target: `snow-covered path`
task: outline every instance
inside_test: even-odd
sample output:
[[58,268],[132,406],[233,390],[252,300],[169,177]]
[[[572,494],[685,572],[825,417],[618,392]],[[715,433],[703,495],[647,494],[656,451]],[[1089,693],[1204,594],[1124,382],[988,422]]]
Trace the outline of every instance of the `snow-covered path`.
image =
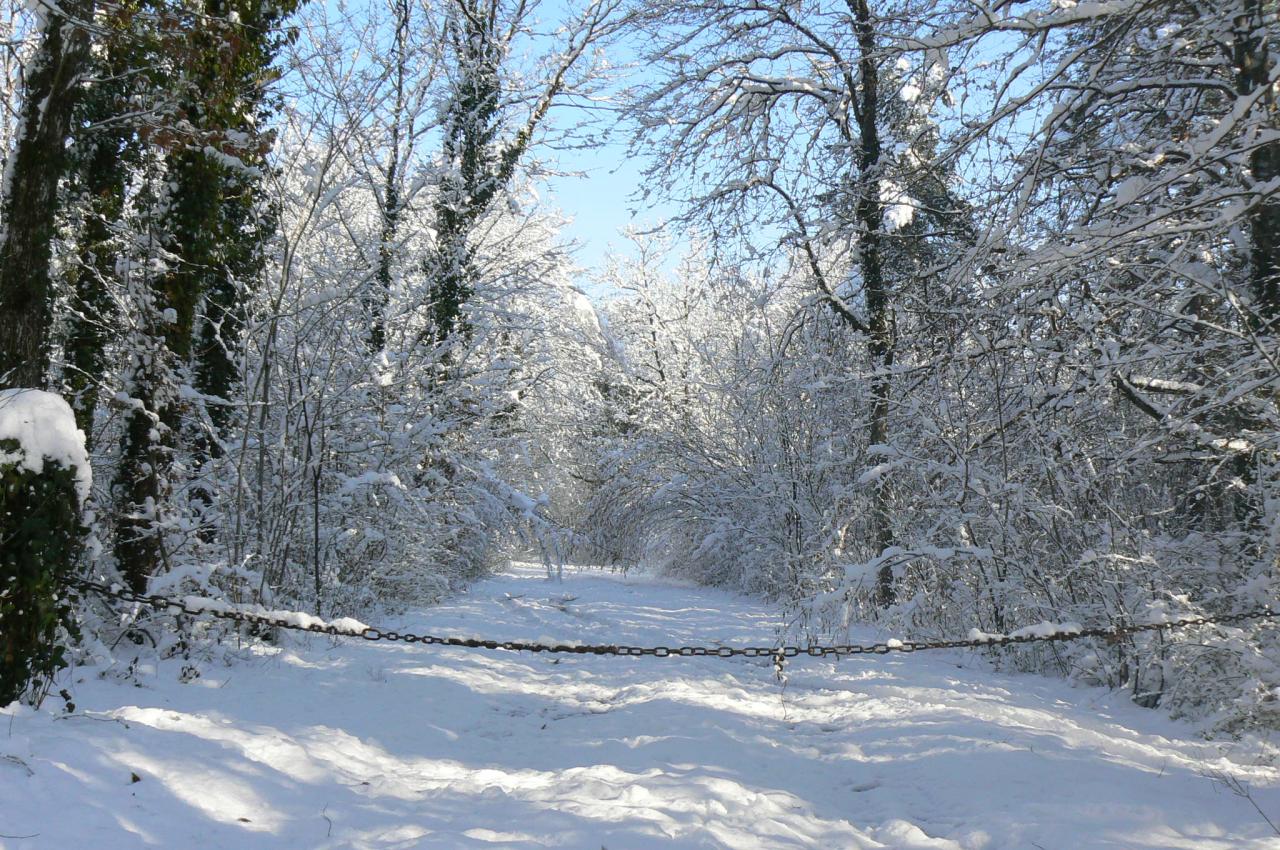
[[[0,848],[445,848],[751,848],[1035,850],[1142,849],[1277,850],[1280,840],[1252,804],[1280,822],[1280,771],[1225,760],[1219,747],[1194,739],[1191,729],[1097,691],[1033,677],[995,675],[976,659],[953,653],[792,663],[784,693],[764,660],[557,657],[308,638],[286,650],[260,649],[253,660],[178,683],[179,663],[168,662],[133,686],[91,679],[76,685],[77,714],[54,720],[61,700],[51,699],[41,711],[0,709]],[[568,575],[562,584],[549,584],[537,570],[515,568],[443,606],[405,619],[402,628],[439,633],[641,644],[772,643],[774,618],[765,606],[727,594],[599,573]],[[1223,770],[1248,783],[1253,803],[1209,777]]]

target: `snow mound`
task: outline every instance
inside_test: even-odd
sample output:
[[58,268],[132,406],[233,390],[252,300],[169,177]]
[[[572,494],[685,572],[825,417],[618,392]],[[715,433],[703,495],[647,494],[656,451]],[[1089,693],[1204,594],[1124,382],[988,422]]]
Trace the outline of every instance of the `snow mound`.
[[32,389],[0,389],[0,440],[15,439],[21,447],[21,452],[0,452],[0,463],[17,462],[21,467],[38,474],[43,471],[45,461],[51,461],[65,468],[74,468],[77,494],[82,504],[87,500],[92,482],[90,465],[85,446],[85,435],[76,425],[73,412],[65,400],[56,394]]

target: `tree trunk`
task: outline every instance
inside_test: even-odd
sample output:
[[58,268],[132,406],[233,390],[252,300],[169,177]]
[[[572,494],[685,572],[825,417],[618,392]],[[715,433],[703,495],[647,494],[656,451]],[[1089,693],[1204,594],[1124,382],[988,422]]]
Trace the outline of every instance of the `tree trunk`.
[[149,390],[155,382],[140,374],[134,377],[140,385],[136,392],[144,406],[129,413],[114,489],[121,516],[117,522],[114,552],[120,572],[132,591],[146,593],[148,579],[154,574],[163,557],[161,535],[158,526],[160,504],[167,498],[166,472],[171,452],[170,433],[154,412],[155,402]]
[[105,368],[105,347],[115,311],[107,287],[107,281],[114,273],[117,257],[110,223],[118,221],[122,213],[124,197],[124,174],[119,151],[123,141],[113,133],[91,140],[91,154],[82,167],[80,187],[88,199],[89,207],[79,238],[78,261],[75,272],[73,306],[65,347],[67,371],[64,381],[76,417],[77,425],[85,434],[88,445],[92,445],[94,420],[100,380]]
[[[1251,287],[1258,314],[1257,319],[1258,329],[1273,332],[1280,315],[1280,198],[1273,192],[1259,199],[1249,215],[1251,243]],[[1272,65],[1269,55],[1268,26],[1264,18],[1266,4],[1261,0],[1243,0],[1241,15],[1237,16],[1234,43],[1238,95],[1245,98],[1265,88],[1258,107],[1266,114],[1263,130],[1272,132],[1280,128],[1274,89],[1271,83]],[[1272,140],[1258,146],[1250,153],[1249,166],[1253,184],[1264,186],[1280,176],[1280,142]]]
[[400,155],[402,123],[405,110],[405,80],[407,57],[407,43],[410,10],[407,0],[398,0],[396,7],[397,15],[395,69],[395,96],[392,116],[390,145],[385,180],[377,272],[371,290],[366,299],[366,307],[369,317],[369,348],[375,355],[386,348],[386,311],[391,298],[392,272],[400,212]]
[[[855,0],[855,28],[860,54],[860,87],[857,112],[860,142],[859,174],[860,188],[855,212],[860,229],[859,261],[868,315],[869,351],[873,374],[870,390],[869,444],[884,445],[888,442],[891,383],[889,370],[893,363],[895,343],[892,305],[882,263],[883,206],[879,186],[882,149],[878,124],[879,79],[875,59],[875,35],[867,0]],[[873,486],[871,516],[875,547],[882,554],[894,545],[887,475],[881,475]],[[893,604],[896,595],[892,567],[885,564],[877,575],[876,600],[882,608]]]
[[153,224],[166,251],[176,256],[163,274],[147,277],[146,331],[149,356],[135,358],[138,365],[132,379],[133,394],[144,406],[132,412],[126,430],[116,482],[120,512],[115,551],[120,568],[135,592],[144,592],[148,578],[156,573],[164,556],[160,513],[168,501],[173,453],[179,439],[182,421],[177,374],[192,354],[195,309],[207,287],[209,274],[220,272],[214,263],[221,196],[221,171],[205,152],[182,148],[167,157],[165,173],[169,186],[162,190],[163,218]]
[[77,80],[87,56],[88,37],[84,30],[67,19],[68,13],[78,21],[90,20],[94,11],[91,0],[69,0],[56,11],[48,11],[42,38],[28,74],[18,138],[6,169],[0,216],[4,224],[0,237],[0,387],[44,387],[49,357],[48,338],[52,284],[50,264],[57,206],[57,188],[66,166],[66,140],[78,95]]

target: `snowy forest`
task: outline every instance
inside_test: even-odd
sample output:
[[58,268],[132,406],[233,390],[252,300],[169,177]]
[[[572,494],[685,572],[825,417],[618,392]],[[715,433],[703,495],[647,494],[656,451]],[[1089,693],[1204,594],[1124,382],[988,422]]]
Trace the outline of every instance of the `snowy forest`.
[[[234,628],[140,607],[129,613],[64,584],[72,575],[146,592],[356,618],[431,606],[511,560],[643,571],[776,603],[791,641],[837,641],[863,625],[916,640],[1002,633],[1046,622],[1105,627],[1256,610],[1280,599],[1280,15],[1264,0],[107,0],[3,0],[0,234],[0,703],[58,692],[62,668],[229,641]],[[1280,630],[1264,620],[992,651],[997,667],[1103,686],[1223,737],[1280,726]],[[597,266],[584,265],[552,186],[604,149],[642,167],[632,197],[598,196],[599,206],[661,209]]]

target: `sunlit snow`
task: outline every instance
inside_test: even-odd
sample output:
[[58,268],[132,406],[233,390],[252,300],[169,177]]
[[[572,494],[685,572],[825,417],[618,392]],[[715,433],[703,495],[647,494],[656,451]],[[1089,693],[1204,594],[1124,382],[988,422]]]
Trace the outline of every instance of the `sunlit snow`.
[[52,461],[66,469],[75,468],[76,489],[82,502],[88,497],[92,481],[83,432],[77,428],[73,412],[65,400],[56,394],[32,389],[0,389],[0,440],[16,440],[21,451],[9,454],[0,449],[0,462],[18,460],[22,467],[37,473],[42,472],[45,460]]
[[[40,710],[7,708],[0,737],[0,835],[2,848],[532,848],[635,850],[653,848],[978,850],[1168,848],[1262,850],[1278,844],[1249,800],[1225,790],[1213,776],[1237,776],[1265,812],[1280,813],[1280,778],[1273,768],[1249,766],[1250,752],[1196,739],[1191,728],[1126,703],[1123,696],[1028,676],[997,675],[977,656],[946,653],[844,661],[794,660],[782,688],[767,660],[558,657],[302,637],[278,647],[259,646],[231,668],[204,664],[201,678],[181,685],[177,660],[140,673],[137,687],[80,670],[70,717],[53,698]],[[385,625],[440,634],[672,645],[773,642],[779,616],[761,604],[730,594],[599,572],[569,573],[561,584],[547,582],[540,568],[518,566],[444,605]]]

